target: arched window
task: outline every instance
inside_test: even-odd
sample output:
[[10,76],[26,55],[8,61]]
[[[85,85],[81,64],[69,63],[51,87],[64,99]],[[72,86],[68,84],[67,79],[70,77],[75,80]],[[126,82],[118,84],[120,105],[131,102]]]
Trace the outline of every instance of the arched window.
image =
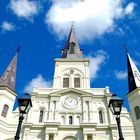
[[2,111],[1,116],[2,116],[6,118],[8,112],[9,106],[5,104]]
[[103,115],[102,111],[99,111],[99,123],[102,124],[103,122]]
[[70,54],[74,54],[75,43],[73,42],[72,41],[69,45],[69,50]]
[[69,124],[73,124],[73,117],[71,116],[69,116]]
[[80,124],[80,116],[77,116],[77,123]]
[[69,86],[69,78],[65,77],[64,79],[63,77],[63,86],[64,88],[68,88]]
[[135,113],[137,121],[139,118],[140,120],[140,107],[138,106],[135,107]]
[[74,87],[76,88],[80,88],[80,78],[79,77],[75,77],[74,80]]
[[42,109],[40,112],[39,119],[39,123],[42,123],[43,121],[43,117],[44,113]]
[[62,120],[62,124],[65,124],[65,116],[63,116],[61,118]]

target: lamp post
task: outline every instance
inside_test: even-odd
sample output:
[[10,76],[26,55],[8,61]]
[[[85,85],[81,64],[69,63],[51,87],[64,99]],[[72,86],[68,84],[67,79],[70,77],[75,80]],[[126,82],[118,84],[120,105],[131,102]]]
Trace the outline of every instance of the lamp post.
[[122,131],[120,121],[120,115],[122,107],[123,101],[124,100],[116,96],[118,95],[114,94],[113,94],[112,98],[110,99],[109,104],[108,106],[113,114],[114,115],[116,116],[116,120],[119,134],[119,140],[124,140]]
[[22,124],[24,118],[24,114],[28,113],[29,110],[32,106],[31,98],[30,98],[29,94],[26,93],[24,97],[18,99],[19,113],[19,121],[16,133],[15,138],[15,140],[19,140],[20,137],[19,137]]

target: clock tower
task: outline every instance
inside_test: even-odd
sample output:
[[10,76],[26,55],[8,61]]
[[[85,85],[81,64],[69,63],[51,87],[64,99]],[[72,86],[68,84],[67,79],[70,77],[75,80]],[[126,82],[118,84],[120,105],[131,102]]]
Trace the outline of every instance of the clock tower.
[[72,26],[67,40],[65,48],[62,50],[62,54],[60,59],[55,59],[55,72],[54,77],[53,88],[82,88],[82,89],[86,88],[90,88],[90,83],[89,66],[89,59],[85,58],[83,58],[83,52],[84,51],[80,50],[78,42],[76,38],[75,31],[74,32],[74,27]]

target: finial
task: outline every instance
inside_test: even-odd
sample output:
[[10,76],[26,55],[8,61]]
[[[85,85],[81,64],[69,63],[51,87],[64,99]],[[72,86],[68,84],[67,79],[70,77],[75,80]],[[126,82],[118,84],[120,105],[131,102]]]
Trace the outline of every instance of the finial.
[[123,47],[124,47],[127,54],[128,50],[128,49],[126,45],[124,43]]
[[16,51],[17,52],[19,52],[21,45],[21,43],[19,43],[17,48]]
[[74,21],[71,21],[71,26],[73,29],[75,22]]

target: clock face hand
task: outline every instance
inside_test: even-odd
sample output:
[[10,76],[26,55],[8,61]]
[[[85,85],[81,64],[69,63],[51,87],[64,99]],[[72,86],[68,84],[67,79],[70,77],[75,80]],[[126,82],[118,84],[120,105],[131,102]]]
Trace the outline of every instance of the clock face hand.
[[78,103],[76,98],[74,97],[67,97],[64,101],[64,106],[67,108],[72,109],[76,107]]

